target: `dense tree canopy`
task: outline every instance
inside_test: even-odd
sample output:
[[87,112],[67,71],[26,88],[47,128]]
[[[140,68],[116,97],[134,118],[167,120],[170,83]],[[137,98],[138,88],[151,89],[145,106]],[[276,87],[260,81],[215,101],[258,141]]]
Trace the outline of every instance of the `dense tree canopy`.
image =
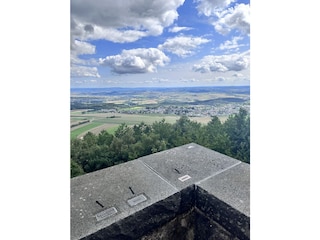
[[204,125],[191,120],[185,116],[180,117],[174,124],[167,123],[164,119],[151,125],[148,125],[142,122],[140,124],[130,127],[123,123],[119,126],[114,135],[110,134],[106,131],[102,131],[97,136],[89,132],[81,139],[71,139],[71,177],[94,171],[134,159],[157,152],[186,144],[192,142],[196,143],[245,162],[250,163],[250,116],[246,110],[240,109],[239,113],[231,115],[223,124],[215,115],[208,124]]

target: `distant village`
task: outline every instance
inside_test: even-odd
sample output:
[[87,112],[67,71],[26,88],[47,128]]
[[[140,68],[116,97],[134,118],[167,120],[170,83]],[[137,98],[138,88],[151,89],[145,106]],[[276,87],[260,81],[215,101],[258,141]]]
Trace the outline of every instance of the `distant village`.
[[71,96],[71,110],[82,109],[86,112],[94,112],[118,114],[137,114],[146,115],[150,114],[159,115],[171,115],[195,117],[227,116],[238,113],[241,107],[250,114],[250,94],[249,87],[235,87],[205,88],[201,87],[165,89],[155,89],[152,91],[143,88],[139,89],[110,89],[100,90],[96,92],[85,91],[85,89],[78,92],[74,92]]
[[250,112],[250,106],[248,101],[243,103],[233,103],[215,104],[210,106],[208,105],[195,105],[181,106],[173,105],[153,107],[147,107],[124,109],[102,109],[98,112],[111,113],[137,114],[160,114],[173,115],[193,117],[217,116],[225,116],[238,113],[240,108],[242,108],[249,112]]

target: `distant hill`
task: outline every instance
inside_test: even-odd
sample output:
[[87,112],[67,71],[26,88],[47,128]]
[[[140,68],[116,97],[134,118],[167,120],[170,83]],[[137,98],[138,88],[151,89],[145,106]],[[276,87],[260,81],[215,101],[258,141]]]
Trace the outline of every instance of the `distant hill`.
[[[157,87],[149,88],[151,87],[141,88],[71,88],[70,91],[73,94],[77,94],[98,95],[102,96],[107,95],[123,95],[142,94],[146,92],[179,92],[184,93],[182,92],[197,93],[208,93],[212,92],[219,93],[229,93],[246,94],[250,94],[250,86],[218,86],[214,87],[177,87],[163,88]],[[222,100],[225,101],[227,100]]]
[[219,98],[208,100],[201,101],[197,101],[193,103],[191,103],[189,104],[196,105],[211,105],[215,103],[222,103],[229,102],[227,103],[234,102],[243,102],[247,101],[247,100],[240,98],[235,98],[237,97],[231,98],[233,97],[227,97],[225,98]]

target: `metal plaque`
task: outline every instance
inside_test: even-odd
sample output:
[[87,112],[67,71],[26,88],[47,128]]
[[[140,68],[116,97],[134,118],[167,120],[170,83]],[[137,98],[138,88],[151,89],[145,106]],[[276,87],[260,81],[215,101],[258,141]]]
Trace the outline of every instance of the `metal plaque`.
[[110,217],[114,215],[118,212],[116,208],[114,207],[110,207],[112,208],[109,208],[103,211],[96,214],[95,216],[98,222],[99,221],[100,221],[106,218]]
[[185,175],[179,178],[178,179],[183,182],[189,179],[190,179],[192,178],[188,175]]
[[128,204],[132,207],[147,200],[147,197],[143,194],[141,194],[137,196],[128,200],[127,199]]

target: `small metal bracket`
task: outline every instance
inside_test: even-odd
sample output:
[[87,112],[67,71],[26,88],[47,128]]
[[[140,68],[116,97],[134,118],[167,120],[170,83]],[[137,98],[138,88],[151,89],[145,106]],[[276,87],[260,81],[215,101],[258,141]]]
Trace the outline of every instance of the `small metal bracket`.
[[105,209],[105,210],[100,212],[95,215],[97,221],[101,221],[101,220],[105,219],[114,215],[118,212],[116,208],[114,207],[110,207],[112,208]]
[[147,197],[143,194],[141,194],[133,198],[127,200],[127,203],[132,207],[138,205],[138,204],[143,202],[147,200]]

